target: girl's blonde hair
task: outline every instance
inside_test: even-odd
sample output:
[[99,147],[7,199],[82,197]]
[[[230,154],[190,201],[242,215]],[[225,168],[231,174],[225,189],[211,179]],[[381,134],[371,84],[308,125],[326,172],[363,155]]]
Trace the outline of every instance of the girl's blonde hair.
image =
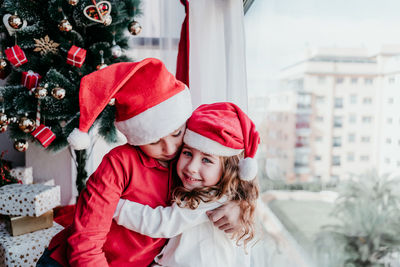
[[220,180],[216,185],[207,187],[197,188],[191,190],[187,189],[182,186],[177,187],[173,192],[173,197],[178,206],[193,209],[197,208],[201,201],[206,202],[216,201],[225,195],[228,197],[228,200],[239,201],[240,213],[240,229],[233,233],[233,239],[243,244],[245,249],[247,243],[254,238],[255,232],[254,224],[256,203],[259,193],[258,185],[255,179],[251,181],[245,181],[239,178],[239,171],[238,164],[240,159],[243,158],[243,152],[242,154],[230,157],[221,157],[222,167],[222,176]]

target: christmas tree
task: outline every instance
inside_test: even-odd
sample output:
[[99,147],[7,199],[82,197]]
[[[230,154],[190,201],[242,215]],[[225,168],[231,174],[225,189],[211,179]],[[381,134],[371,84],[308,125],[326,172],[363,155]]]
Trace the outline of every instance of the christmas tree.
[[[127,47],[129,34],[136,35],[142,29],[135,19],[140,13],[140,0],[114,0],[104,1],[86,0],[6,0],[1,3],[0,14],[4,21],[0,28],[1,36],[0,79],[7,77],[7,84],[0,88],[0,132],[9,131],[11,138],[15,139],[15,148],[21,152],[27,149],[27,140],[40,143],[50,151],[56,151],[68,146],[67,138],[73,129],[79,127],[79,86],[81,78],[86,75],[113,63],[131,60],[123,54],[123,49]],[[99,134],[109,142],[115,142],[117,137],[114,125],[114,108],[111,102],[97,119]],[[83,188],[86,178],[85,165],[86,151],[75,151],[78,170],[77,185],[79,191]]]
[[8,162],[7,162],[3,159],[4,155],[7,152],[3,151],[0,155],[0,187],[8,184],[15,183],[19,183],[20,181],[11,175],[10,171],[10,167]]

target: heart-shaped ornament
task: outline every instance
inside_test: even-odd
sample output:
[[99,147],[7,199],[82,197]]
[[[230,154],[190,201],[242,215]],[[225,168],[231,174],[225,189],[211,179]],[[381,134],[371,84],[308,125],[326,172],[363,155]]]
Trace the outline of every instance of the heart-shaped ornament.
[[10,36],[14,35],[15,33],[16,32],[26,27],[27,26],[27,22],[26,20],[22,20],[22,25],[19,29],[15,29],[10,26],[8,22],[9,18],[13,15],[9,14],[5,14],[3,17],[3,23],[5,26]]
[[90,5],[85,7],[83,12],[86,17],[91,20],[95,22],[102,23],[104,22],[104,18],[106,15],[111,13],[111,3],[107,1],[102,1],[94,5]]

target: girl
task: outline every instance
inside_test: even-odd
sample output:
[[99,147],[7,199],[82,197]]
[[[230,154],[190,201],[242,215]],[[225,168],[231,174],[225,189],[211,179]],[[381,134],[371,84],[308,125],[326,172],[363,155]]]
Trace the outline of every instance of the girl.
[[[173,191],[174,203],[170,208],[160,206],[153,209],[149,206],[121,199],[118,204],[114,217],[116,223],[130,229],[155,238],[170,238],[169,242],[155,259],[155,266],[171,266],[175,267],[186,266],[225,266],[234,267],[250,266],[250,257],[245,252],[246,245],[254,236],[254,217],[255,205],[258,194],[258,188],[254,180],[257,170],[257,166],[254,157],[260,139],[254,125],[244,112],[234,104],[225,102],[200,106],[192,115],[187,124],[187,128],[184,137],[184,145],[177,164],[177,173],[182,184]],[[206,212],[220,206],[225,202],[231,200],[238,200],[241,210],[240,223],[241,229],[233,233],[230,238],[222,231],[215,228],[208,220]]]

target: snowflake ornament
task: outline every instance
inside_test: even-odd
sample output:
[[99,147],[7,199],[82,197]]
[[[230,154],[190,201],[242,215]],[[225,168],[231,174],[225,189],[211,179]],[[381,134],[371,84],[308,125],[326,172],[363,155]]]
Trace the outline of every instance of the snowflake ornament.
[[58,53],[58,46],[61,44],[54,42],[52,39],[51,41],[49,37],[47,34],[44,38],[36,39],[34,37],[35,42],[35,46],[36,48],[32,51],[39,52],[40,52],[41,55],[44,55],[48,53],[54,53],[54,54]]

